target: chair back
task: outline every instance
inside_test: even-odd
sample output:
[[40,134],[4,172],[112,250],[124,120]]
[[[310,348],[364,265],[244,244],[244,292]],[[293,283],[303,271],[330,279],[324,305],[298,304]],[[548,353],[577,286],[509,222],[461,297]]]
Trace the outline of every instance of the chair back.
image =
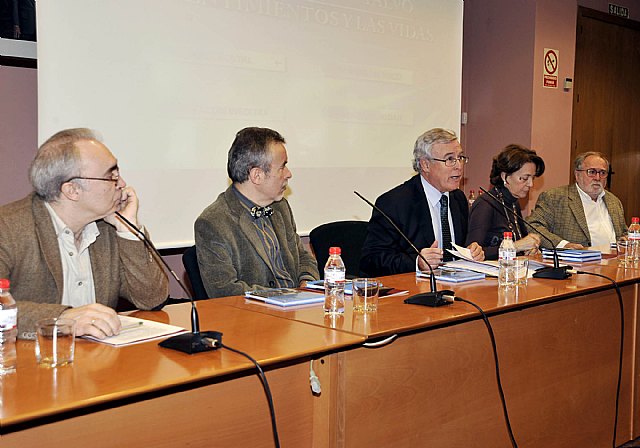
[[309,233],[310,243],[316,258],[321,278],[324,278],[324,267],[329,256],[329,248],[333,246],[337,246],[341,247],[341,256],[346,268],[346,274],[348,278],[354,278],[360,276],[360,271],[359,267],[361,252],[366,235],[368,223],[365,221],[338,221],[330,223],[326,223],[315,228]]
[[182,256],[182,261],[191,284],[191,288],[194,294],[194,299],[197,300],[207,299],[208,295],[202,281],[197,258],[196,246],[194,245],[185,250]]

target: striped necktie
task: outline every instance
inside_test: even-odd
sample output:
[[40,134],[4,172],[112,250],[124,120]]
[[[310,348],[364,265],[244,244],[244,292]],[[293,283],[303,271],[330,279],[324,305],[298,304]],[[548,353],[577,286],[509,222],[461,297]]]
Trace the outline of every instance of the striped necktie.
[[443,194],[440,200],[440,215],[441,221],[442,239],[443,257],[443,261],[451,261],[453,258],[451,254],[445,249],[451,249],[451,234],[449,225],[448,214],[448,197]]

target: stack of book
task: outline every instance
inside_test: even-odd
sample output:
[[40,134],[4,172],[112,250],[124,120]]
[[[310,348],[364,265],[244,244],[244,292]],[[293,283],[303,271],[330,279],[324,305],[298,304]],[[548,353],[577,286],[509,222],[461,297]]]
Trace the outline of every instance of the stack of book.
[[[597,250],[559,249],[558,249],[557,250],[559,260],[564,262],[581,263],[591,261],[598,261],[602,259],[602,253]],[[551,249],[542,248],[542,256],[544,260],[553,259],[554,255],[554,251]]]

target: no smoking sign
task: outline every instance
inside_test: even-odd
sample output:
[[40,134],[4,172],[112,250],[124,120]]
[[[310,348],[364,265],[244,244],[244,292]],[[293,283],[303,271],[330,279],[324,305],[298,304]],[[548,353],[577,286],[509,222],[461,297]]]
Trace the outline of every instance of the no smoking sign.
[[544,68],[543,79],[543,87],[548,88],[558,88],[558,72],[559,54],[558,50],[544,48],[544,60],[543,64]]

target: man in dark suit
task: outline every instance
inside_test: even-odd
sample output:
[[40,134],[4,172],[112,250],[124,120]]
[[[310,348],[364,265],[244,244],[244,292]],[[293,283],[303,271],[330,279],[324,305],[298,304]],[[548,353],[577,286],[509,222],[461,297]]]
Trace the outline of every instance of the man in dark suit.
[[[376,202],[377,206],[390,217],[415,245],[431,266],[451,259],[449,253],[443,250],[451,247],[451,241],[464,246],[468,224],[468,205],[465,195],[459,188],[464,166],[468,159],[465,155],[455,133],[444,129],[436,128],[423,133],[415,142],[413,168],[419,174],[379,197]],[[366,275],[377,276],[416,271],[416,266],[421,270],[428,270],[427,266],[393,227],[380,213],[374,210],[369,223],[367,236],[363,248],[360,269]],[[475,241],[468,246],[475,260],[484,260],[483,250]]]

